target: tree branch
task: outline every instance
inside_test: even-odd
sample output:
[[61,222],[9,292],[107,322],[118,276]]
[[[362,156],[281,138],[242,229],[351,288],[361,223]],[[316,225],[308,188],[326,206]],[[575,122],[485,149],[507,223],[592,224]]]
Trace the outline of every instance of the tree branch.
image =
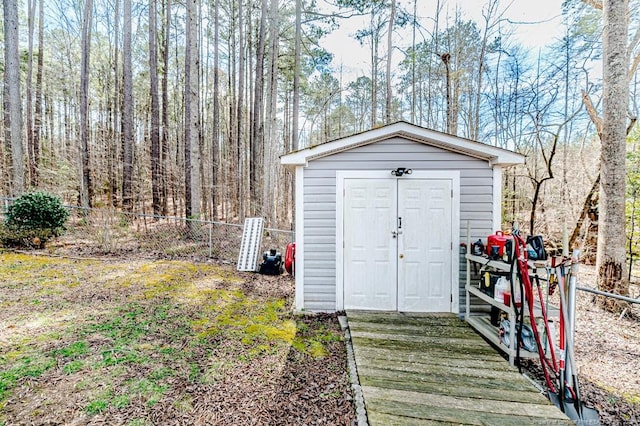
[[633,52],[637,46],[640,41],[640,27],[638,28],[637,28],[635,33],[632,39],[627,48],[629,52]]
[[583,102],[586,108],[590,118],[596,127],[597,133],[602,141],[602,120],[599,116],[588,94],[585,90],[582,90],[582,96]]
[[630,134],[634,127],[637,121],[637,117],[631,117],[631,119],[626,131],[626,135],[628,136]]
[[583,2],[584,3],[591,6],[596,9],[601,10],[603,9],[603,2],[600,0],[582,0]]
[[631,81],[631,80],[634,76],[637,69],[640,64],[640,53],[633,58],[633,59],[628,75],[628,80]]

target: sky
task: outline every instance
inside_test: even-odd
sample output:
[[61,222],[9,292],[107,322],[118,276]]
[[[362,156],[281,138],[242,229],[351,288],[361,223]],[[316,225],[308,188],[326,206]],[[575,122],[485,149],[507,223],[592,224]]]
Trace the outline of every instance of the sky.
[[[514,37],[520,44],[531,49],[539,49],[562,37],[561,0],[501,0],[500,10],[506,9],[504,17],[514,24]],[[362,27],[367,17],[356,17],[340,21],[340,28],[327,36],[323,40],[322,45],[334,55],[333,66],[337,69],[342,69],[346,81],[353,80],[359,76],[369,74],[370,66],[370,61],[368,49],[362,46],[354,39],[353,35],[358,28]],[[470,19],[476,21],[482,30],[482,10],[486,2],[482,0],[440,0],[441,4],[445,4],[441,17],[441,29],[448,14],[450,18],[455,14],[456,7],[460,9],[463,19]],[[418,0],[418,12],[421,24],[427,26],[432,20],[436,6],[436,0]],[[394,46],[407,46],[411,44],[411,30],[394,33]],[[413,0],[398,0],[399,4],[409,11],[413,11]],[[396,49],[393,54],[394,62],[398,63],[403,55]],[[386,38],[381,48],[381,52],[386,52]],[[320,7],[328,7],[322,4],[322,0],[319,3]]]

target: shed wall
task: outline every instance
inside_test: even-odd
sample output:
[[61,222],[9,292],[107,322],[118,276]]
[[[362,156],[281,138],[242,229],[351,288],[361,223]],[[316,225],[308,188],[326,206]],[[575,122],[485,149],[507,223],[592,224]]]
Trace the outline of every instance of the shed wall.
[[[493,170],[487,161],[401,138],[393,138],[310,161],[304,172],[304,189],[304,309],[310,311],[334,311],[336,303],[336,170],[390,170],[405,167],[417,170],[460,170],[460,242],[466,241],[467,223],[470,224],[472,241],[485,237],[492,232],[493,206]],[[466,262],[460,259],[460,312],[464,312],[465,300],[464,286]]]

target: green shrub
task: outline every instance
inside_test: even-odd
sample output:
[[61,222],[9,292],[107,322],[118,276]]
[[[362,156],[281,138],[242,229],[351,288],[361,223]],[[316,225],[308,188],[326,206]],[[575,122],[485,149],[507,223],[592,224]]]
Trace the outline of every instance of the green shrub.
[[9,208],[6,215],[5,226],[0,232],[0,238],[4,244],[33,246],[41,248],[48,239],[61,235],[64,231],[69,214],[58,197],[44,192],[33,192],[24,194],[17,199]]

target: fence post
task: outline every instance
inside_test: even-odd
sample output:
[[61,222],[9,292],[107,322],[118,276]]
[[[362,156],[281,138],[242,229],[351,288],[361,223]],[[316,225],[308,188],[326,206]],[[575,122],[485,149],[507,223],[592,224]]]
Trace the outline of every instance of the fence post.
[[209,258],[212,258],[213,249],[212,248],[212,242],[213,226],[213,222],[210,222],[209,225]]

